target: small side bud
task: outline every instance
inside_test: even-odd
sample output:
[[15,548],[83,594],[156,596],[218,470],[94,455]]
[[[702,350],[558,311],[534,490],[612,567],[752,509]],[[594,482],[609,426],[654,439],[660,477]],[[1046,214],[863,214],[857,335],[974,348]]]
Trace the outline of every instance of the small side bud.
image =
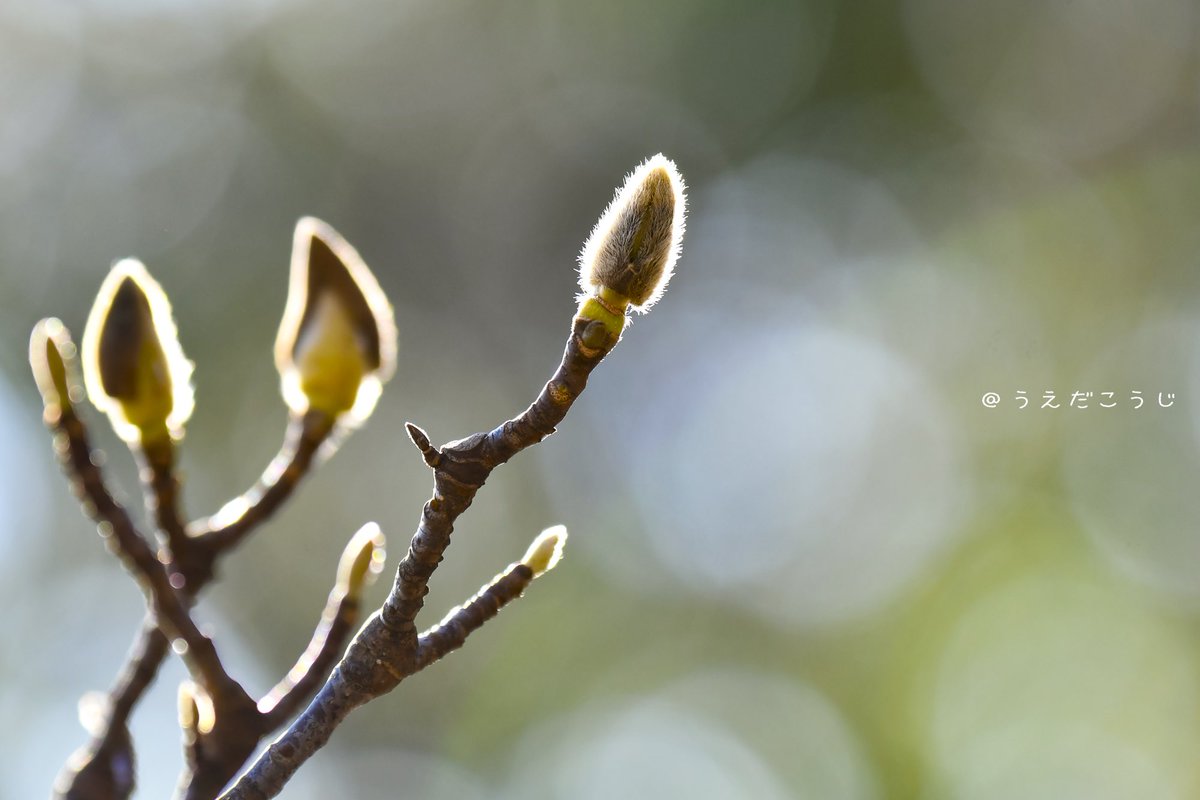
[[382,571],[386,558],[385,544],[386,540],[379,526],[373,522],[365,525],[354,535],[344,550],[339,563],[337,589],[350,596],[357,596],[374,581],[375,577]]
[[78,700],[77,711],[80,724],[88,734],[94,737],[102,736],[108,723],[108,719],[111,712],[111,702],[106,694],[96,691],[88,691]]
[[34,328],[31,336],[29,357],[36,384],[47,407],[70,408],[73,402],[72,389],[76,386],[73,371],[76,349],[65,326],[58,319],[51,318],[40,321]]
[[535,578],[554,568],[562,558],[568,534],[565,526],[557,525],[543,531],[532,543],[523,557],[521,562],[532,570]]
[[184,731],[191,735],[205,735],[211,732],[215,724],[215,709],[210,696],[202,688],[191,681],[184,681],[179,685],[178,696],[178,704],[179,724]]
[[580,285],[585,303],[589,297],[597,300],[610,314],[623,316],[627,306],[644,313],[661,297],[670,279],[681,249],[685,223],[686,196],[684,183],[674,163],[659,153],[646,160],[629,175],[595,226],[580,254]]
[[183,355],[167,296],[138,260],[126,259],[115,264],[103,283],[86,323],[82,344],[83,373],[88,396],[97,408],[108,415],[119,436],[129,443],[152,441],[170,436],[179,439],[195,403],[190,381],[193,365]]
[[288,298],[275,346],[275,361],[281,376],[284,399],[295,415],[314,409],[338,418],[347,415],[350,423],[360,423],[370,415],[385,383],[394,371],[397,343],[397,334],[392,307],[375,278],[355,249],[327,224],[310,216],[299,220],[294,235]]

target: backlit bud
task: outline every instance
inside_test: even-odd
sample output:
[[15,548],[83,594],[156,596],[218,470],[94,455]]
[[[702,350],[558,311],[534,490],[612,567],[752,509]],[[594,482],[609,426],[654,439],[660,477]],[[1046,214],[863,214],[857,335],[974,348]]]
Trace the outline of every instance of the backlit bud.
[[210,696],[201,687],[190,681],[183,681],[179,687],[177,696],[179,723],[183,730],[193,735],[198,734],[205,735],[211,732],[215,724],[215,708]]
[[641,313],[647,311],[663,294],[680,252],[684,232],[686,199],[684,183],[673,162],[659,153],[646,160],[629,175],[595,226],[580,254],[580,284],[585,296],[598,296],[613,313],[623,313],[626,305]]
[[522,563],[533,571],[535,578],[555,567],[562,558],[567,538],[567,530],[562,524],[544,530],[532,543],[522,559]]
[[393,310],[375,278],[354,248],[327,224],[309,216],[298,222],[294,237],[288,298],[275,346],[275,360],[282,379],[282,391],[289,408],[298,415],[314,408],[337,418],[349,412],[348,422],[355,423],[366,420],[394,369],[397,339]]
[[365,525],[354,535],[344,550],[339,563],[337,587],[348,595],[358,596],[364,588],[372,583],[377,575],[382,571],[386,557],[385,547],[386,541],[378,525],[372,522]]
[[119,436],[128,442],[156,440],[170,435],[178,438],[193,409],[193,395],[190,381],[193,365],[184,356],[179,343],[169,301],[160,286],[136,259],[124,259],[114,266],[103,283],[88,318],[82,341],[82,357],[85,386],[92,403],[109,417]]
[[58,319],[51,318],[40,321],[35,327],[31,336],[29,357],[35,380],[46,406],[69,408],[75,399],[71,395],[75,379],[67,362],[73,362],[76,356],[76,350],[67,330]]

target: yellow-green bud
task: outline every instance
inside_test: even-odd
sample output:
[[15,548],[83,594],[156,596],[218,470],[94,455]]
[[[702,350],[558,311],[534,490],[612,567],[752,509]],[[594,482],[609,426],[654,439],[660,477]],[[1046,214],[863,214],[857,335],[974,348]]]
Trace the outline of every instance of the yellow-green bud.
[[353,424],[369,417],[383,386],[394,370],[397,340],[393,310],[376,279],[354,248],[326,223],[308,216],[299,220],[294,236],[288,298],[275,346],[275,362],[281,375],[284,399],[294,413],[301,414],[312,408],[338,418],[346,413]]
[[92,403],[109,417],[118,435],[128,442],[145,442],[172,436],[179,439],[195,405],[190,381],[193,365],[183,356],[167,296],[138,260],[126,259],[116,263],[103,282],[87,321],[82,342],[82,357],[85,386]]
[[75,347],[66,328],[58,319],[50,318],[41,321],[35,326],[31,336],[29,357],[35,380],[45,405],[63,408],[70,408],[75,398],[71,396],[75,381],[67,362],[73,362],[76,355]]
[[626,306],[640,312],[646,312],[663,294],[680,252],[685,225],[686,196],[684,182],[672,161],[659,154],[646,160],[629,175],[595,226],[580,254],[580,285],[586,298],[598,298],[609,311],[623,314]]
[[370,585],[382,570],[386,559],[385,545],[386,540],[378,525],[373,522],[365,525],[354,535],[344,550],[339,563],[337,587],[347,595],[358,596],[366,586]]
[[205,735],[211,732],[215,724],[215,709],[211,698],[204,689],[191,681],[184,680],[180,685],[177,694],[179,723],[182,729],[190,735],[200,734]]
[[557,525],[543,531],[533,542],[523,557],[521,562],[532,570],[535,578],[554,568],[562,558],[568,534],[565,526]]

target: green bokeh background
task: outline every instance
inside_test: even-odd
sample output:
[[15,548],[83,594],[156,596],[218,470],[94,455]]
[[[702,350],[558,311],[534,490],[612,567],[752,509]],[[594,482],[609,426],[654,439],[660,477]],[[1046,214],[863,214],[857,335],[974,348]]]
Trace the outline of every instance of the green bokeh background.
[[[428,472],[402,432],[411,419],[441,442],[490,427],[524,408],[556,364],[574,307],[574,256],[624,173],[659,150],[675,159],[689,184],[689,230],[673,286],[653,313],[636,321],[556,435],[497,472],[460,525],[427,604],[429,624],[520,554],[537,531],[559,522],[572,530],[566,561],[453,656],[355,715],[283,793],[286,798],[1046,798],[1200,798],[1200,60],[1200,9],[1189,0],[888,0],[789,2],[288,2],[284,0],[41,4],[0,3],[0,599],[6,611],[0,647],[0,798],[39,797],[84,735],[74,718],[77,697],[109,684],[140,617],[141,598],[78,512],[53,464],[24,354],[35,320],[57,315],[79,335],[94,293],[114,259],[139,256],[171,295],[185,352],[196,362],[197,407],[183,447],[187,509],[206,515],[249,486],[276,450],[286,422],[270,348],[284,301],[291,226],[305,213],[327,219],[359,249],[397,308],[400,366],[372,418],[232,560],[199,609],[233,671],[254,691],[269,688],[308,642],[346,539],[369,519],[390,535],[392,570],[431,488]],[[179,768],[174,662],[135,716],[143,797],[166,796]],[[136,508],[132,462],[103,424],[95,425],[112,474]],[[1074,392],[1092,392],[1087,408],[1068,407]],[[1039,409],[1048,390],[1062,408]]]

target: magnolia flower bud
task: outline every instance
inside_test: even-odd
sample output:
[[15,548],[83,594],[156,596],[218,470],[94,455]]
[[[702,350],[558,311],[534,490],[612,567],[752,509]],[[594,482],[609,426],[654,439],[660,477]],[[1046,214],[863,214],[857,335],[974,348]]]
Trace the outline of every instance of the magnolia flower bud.
[[118,435],[128,442],[146,442],[170,436],[178,438],[193,409],[193,394],[190,382],[193,365],[184,356],[178,340],[169,302],[161,287],[138,260],[126,259],[116,263],[103,282],[86,324],[82,344],[82,356],[85,385],[92,403],[109,417]]
[[215,709],[211,698],[204,689],[191,681],[184,680],[179,686],[177,697],[179,725],[186,733],[193,737],[197,734],[204,735],[211,733],[216,721]]
[[294,237],[288,298],[275,346],[275,361],[281,375],[284,400],[296,415],[313,409],[338,417],[349,412],[349,422],[360,422],[368,417],[394,368],[397,336],[392,308],[377,281],[354,248],[327,224],[309,216],[298,221]]
[[41,321],[36,325],[31,336],[29,357],[35,380],[46,406],[69,409],[76,398],[72,397],[72,390],[75,385],[67,363],[73,361],[76,355],[75,347],[67,330],[58,319],[50,318]]
[[523,557],[521,562],[532,570],[535,578],[554,568],[562,558],[568,534],[565,526],[557,525],[543,531],[533,542]]
[[580,254],[580,285],[586,297],[597,296],[615,313],[623,313],[627,305],[640,312],[646,312],[663,294],[680,252],[684,232],[686,199],[684,183],[673,162],[659,153],[646,160],[629,175],[595,226]]
[[382,570],[386,557],[385,546],[386,540],[378,525],[372,522],[365,525],[354,535],[344,550],[338,567],[337,587],[347,595],[357,596],[369,585]]

